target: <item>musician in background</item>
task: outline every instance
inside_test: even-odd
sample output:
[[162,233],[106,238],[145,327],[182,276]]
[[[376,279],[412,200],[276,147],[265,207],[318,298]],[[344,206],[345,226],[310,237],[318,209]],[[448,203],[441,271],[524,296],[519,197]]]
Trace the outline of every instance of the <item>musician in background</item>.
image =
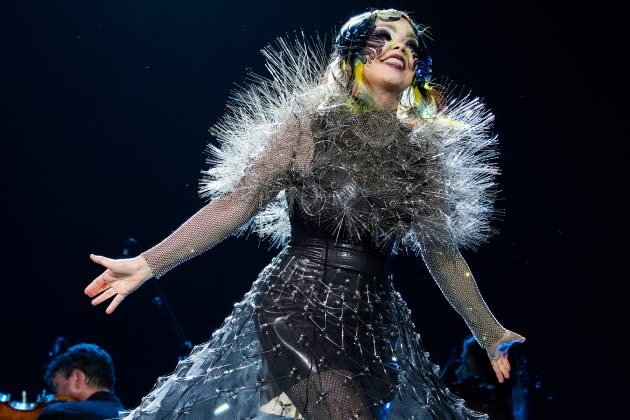
[[111,356],[102,348],[94,344],[81,343],[73,346],[57,356],[50,362],[46,370],[45,377],[46,381],[56,392],[58,399],[63,400],[46,406],[37,418],[39,420],[101,420],[119,417],[120,412],[126,411],[121,402],[113,392],[115,381],[115,372]]

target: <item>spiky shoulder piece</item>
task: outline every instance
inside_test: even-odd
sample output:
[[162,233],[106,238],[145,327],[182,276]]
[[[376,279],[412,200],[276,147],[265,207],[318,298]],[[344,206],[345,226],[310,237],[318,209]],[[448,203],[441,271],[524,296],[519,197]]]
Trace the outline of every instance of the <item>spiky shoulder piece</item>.
[[[361,112],[347,107],[348,98],[322,79],[329,59],[321,40],[307,40],[303,36],[292,41],[281,38],[273,45],[263,49],[270,78],[251,73],[249,83],[232,93],[225,115],[210,129],[218,143],[208,147],[208,168],[201,181],[200,193],[203,198],[213,199],[233,190],[257,158],[273,140],[274,134],[298,115],[310,117],[315,151],[309,172],[299,180],[299,189],[289,176],[284,189],[278,187],[276,179],[268,187],[283,191],[237,232],[252,231],[271,242],[272,246],[282,246],[291,238],[287,199],[310,212],[318,208],[318,220],[328,220],[329,228],[336,238],[353,241],[373,237],[380,248],[418,250],[423,237],[429,237],[461,247],[475,247],[494,233],[490,225],[496,188],[494,179],[498,172],[495,163],[497,138],[491,134],[493,116],[477,98],[450,99],[444,109],[433,115],[418,118],[412,129],[403,127],[396,115],[388,112]],[[338,171],[328,171],[329,167],[342,168],[357,168],[344,171],[341,180]]]
[[[443,195],[444,219],[453,243],[458,247],[474,249],[498,232],[492,223],[497,214],[494,204],[498,190],[496,179],[500,172],[497,164],[498,152],[498,137],[493,132],[494,115],[477,96],[456,97],[446,91],[446,106],[432,118],[421,119],[415,127],[411,136],[412,142],[422,148],[429,144],[435,147],[435,152],[440,161],[442,172],[439,190]],[[403,241],[404,245],[415,249],[419,244],[414,238],[419,232],[411,231]]]
[[[275,133],[298,115],[305,115],[317,107],[326,92],[320,80],[325,71],[327,58],[323,41],[318,37],[307,39],[303,33],[290,40],[282,37],[260,51],[266,60],[267,77],[251,72],[245,85],[241,85],[233,91],[226,106],[227,110],[218,122],[210,128],[210,133],[217,141],[208,145],[206,162],[210,165],[202,174],[199,191],[201,197],[211,200],[233,190],[255,161],[272,142]],[[272,246],[280,247],[290,239],[290,227],[286,201],[282,192],[236,233],[239,235],[252,230],[263,239],[271,241]]]

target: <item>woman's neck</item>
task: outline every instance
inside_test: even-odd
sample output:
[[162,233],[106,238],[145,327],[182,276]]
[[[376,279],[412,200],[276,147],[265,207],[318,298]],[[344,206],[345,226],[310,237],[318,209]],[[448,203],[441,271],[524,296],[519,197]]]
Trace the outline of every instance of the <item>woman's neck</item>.
[[363,103],[376,109],[383,110],[397,110],[400,100],[400,95],[388,91],[378,92],[374,92],[364,85],[359,86],[355,84],[352,91],[352,95]]

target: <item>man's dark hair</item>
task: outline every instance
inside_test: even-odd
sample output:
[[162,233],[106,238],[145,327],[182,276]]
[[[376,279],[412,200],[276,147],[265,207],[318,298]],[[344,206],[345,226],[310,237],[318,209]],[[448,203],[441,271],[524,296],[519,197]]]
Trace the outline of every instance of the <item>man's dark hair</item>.
[[58,371],[68,379],[74,369],[82,370],[86,377],[86,383],[92,387],[113,389],[115,381],[115,375],[112,358],[105,350],[94,344],[84,343],[80,343],[69,348],[63,353],[56,357],[48,364],[45,375],[45,379],[49,386],[53,387],[53,377]]

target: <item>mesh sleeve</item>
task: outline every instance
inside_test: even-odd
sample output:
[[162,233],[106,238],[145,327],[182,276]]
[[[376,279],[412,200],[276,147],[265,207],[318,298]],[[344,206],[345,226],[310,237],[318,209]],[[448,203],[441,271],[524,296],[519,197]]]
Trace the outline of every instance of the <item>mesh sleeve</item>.
[[435,241],[428,241],[422,246],[421,255],[430,273],[444,295],[449,302],[464,320],[479,344],[485,349],[500,340],[506,330],[495,318],[479,292],[476,282],[464,258],[456,248],[437,244]]
[[277,195],[282,188],[282,179],[292,171],[301,171],[312,156],[312,139],[301,129],[306,125],[297,117],[289,123],[285,124],[271,140],[266,148],[255,160],[235,188],[207,204],[157,245],[141,253],[151,269],[154,277],[159,278],[178,265],[205,252],[232,234]]

